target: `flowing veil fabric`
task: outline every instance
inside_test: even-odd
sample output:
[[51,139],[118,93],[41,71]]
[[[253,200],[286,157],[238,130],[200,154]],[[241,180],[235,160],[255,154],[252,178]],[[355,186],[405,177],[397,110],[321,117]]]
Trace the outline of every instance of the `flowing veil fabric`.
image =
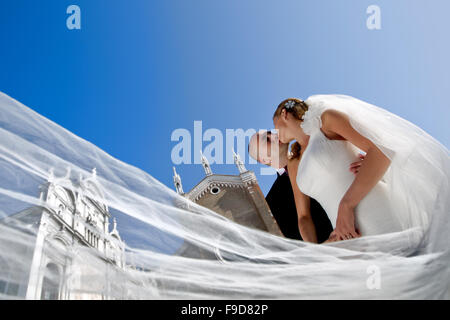
[[[48,277],[46,281],[58,282],[64,289],[68,298],[163,299],[294,299],[447,298],[449,285],[448,216],[449,207],[448,180],[448,154],[446,149],[418,128],[388,113],[371,118],[380,110],[353,98],[340,96],[316,96],[310,98],[311,110],[351,104],[352,124],[382,148],[394,162],[388,177],[405,201],[400,203],[405,220],[405,231],[324,245],[317,245],[283,238],[239,225],[178,195],[141,170],[115,159],[92,144],[76,136],[4,94],[0,94],[0,262],[0,298],[29,298],[30,288],[26,289],[30,281],[38,277],[39,268],[27,276],[29,256],[36,251],[37,228],[34,222],[15,218],[16,213],[42,207],[49,212],[60,212],[44,201],[39,190],[48,185],[61,185],[73,195],[72,210],[81,204],[80,198],[86,184],[95,182],[102,189],[88,196],[101,203],[117,221],[117,228],[125,244],[123,262],[111,268],[100,250],[75,242],[60,242],[58,236],[64,227],[44,235],[45,253],[66,265],[62,276]],[[118,235],[113,229],[102,241]],[[77,218],[77,223],[87,223]],[[378,123],[381,127],[371,130]]]

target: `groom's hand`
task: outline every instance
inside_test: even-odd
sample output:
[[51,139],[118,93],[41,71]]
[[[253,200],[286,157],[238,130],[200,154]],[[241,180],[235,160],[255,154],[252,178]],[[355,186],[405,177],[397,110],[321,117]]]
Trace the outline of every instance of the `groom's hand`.
[[359,155],[360,160],[352,163],[350,166],[350,171],[356,175],[358,173],[363,161],[365,157],[364,155],[360,154]]

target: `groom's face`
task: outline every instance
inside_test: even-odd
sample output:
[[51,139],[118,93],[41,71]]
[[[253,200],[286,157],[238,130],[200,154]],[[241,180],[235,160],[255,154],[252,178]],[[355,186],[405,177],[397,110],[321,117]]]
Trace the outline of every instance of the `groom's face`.
[[282,144],[279,140],[276,132],[273,133],[269,131],[260,131],[252,136],[249,143],[249,154],[260,163],[265,164],[272,167],[277,169],[283,167],[287,164],[287,145]]

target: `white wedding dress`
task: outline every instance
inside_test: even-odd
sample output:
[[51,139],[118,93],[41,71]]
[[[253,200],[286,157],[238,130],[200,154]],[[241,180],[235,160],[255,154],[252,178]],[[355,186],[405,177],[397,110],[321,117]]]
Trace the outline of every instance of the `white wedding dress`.
[[441,187],[445,187],[448,195],[449,160],[439,143],[416,126],[382,109],[352,97],[340,95],[318,95],[310,97],[305,101],[309,108],[305,115],[301,125],[305,133],[310,136],[310,141],[302,156],[297,175],[297,184],[303,193],[316,199],[325,210],[335,229],[339,203],[354,180],[354,174],[349,171],[350,164],[358,160],[359,149],[346,140],[329,140],[321,130],[321,114],[328,109],[334,109],[348,114],[353,128],[376,144],[392,162],[385,175],[357,206],[355,212],[355,225],[363,236],[375,235],[402,231],[412,227],[418,227],[423,230],[428,226],[433,210],[433,204],[437,203],[437,192]]
[[[340,201],[354,180],[354,175],[349,170],[350,163],[357,161],[359,150],[349,142],[341,140],[329,140],[319,129],[311,135],[309,144],[302,157],[297,176],[297,183],[301,191],[319,202],[326,212],[334,228],[336,227],[338,208]],[[390,203],[389,188],[385,181],[380,181],[366,196],[358,205],[355,211],[355,226],[363,236],[372,235],[401,231],[402,227]]]

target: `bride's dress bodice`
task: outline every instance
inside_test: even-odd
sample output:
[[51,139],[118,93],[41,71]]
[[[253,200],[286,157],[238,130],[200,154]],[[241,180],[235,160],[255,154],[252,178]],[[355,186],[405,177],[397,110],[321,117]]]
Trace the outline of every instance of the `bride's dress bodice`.
[[[297,178],[297,183],[301,191],[319,202],[327,213],[334,228],[335,228],[339,204],[342,198],[354,180],[355,176],[349,169],[350,164],[358,160],[359,150],[352,144],[344,140],[329,140],[320,129],[320,123],[316,123],[315,130],[311,130],[310,140],[300,162]],[[382,179],[366,196],[358,205],[355,212],[355,218],[356,226],[363,236],[400,231],[402,228],[390,205],[392,200],[389,194],[389,187]]]

